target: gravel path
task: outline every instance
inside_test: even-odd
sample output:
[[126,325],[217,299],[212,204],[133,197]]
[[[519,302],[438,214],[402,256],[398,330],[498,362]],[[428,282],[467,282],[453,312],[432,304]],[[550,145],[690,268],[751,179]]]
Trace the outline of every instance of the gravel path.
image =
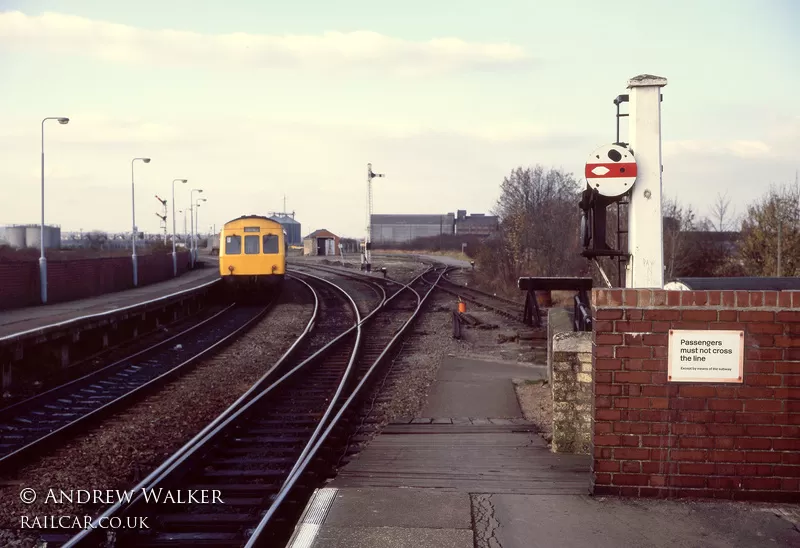
[[551,388],[550,384],[539,382],[532,382],[519,380],[515,382],[515,388],[518,400],[524,417],[535,424],[541,437],[550,445],[552,441],[552,424],[553,402]]
[[[95,514],[103,506],[45,503],[44,496],[49,489],[119,489],[130,488],[211,421],[268,370],[303,330],[310,316],[310,298],[306,290],[292,291],[293,285],[288,285],[280,304],[254,328],[216,356],[202,362],[191,373],[176,380],[156,394],[145,399],[123,413],[102,423],[85,436],[64,446],[51,455],[31,464],[17,473],[14,478],[3,478],[0,490],[0,546],[35,546],[32,535],[18,535],[22,516],[75,515]],[[19,492],[24,487],[34,488],[39,495],[37,502],[30,505],[21,504]]]

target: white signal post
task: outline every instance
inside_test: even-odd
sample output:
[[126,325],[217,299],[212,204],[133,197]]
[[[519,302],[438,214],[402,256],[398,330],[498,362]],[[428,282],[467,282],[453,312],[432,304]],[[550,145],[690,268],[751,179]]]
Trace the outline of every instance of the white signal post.
[[626,267],[626,288],[664,288],[662,197],[661,111],[661,88],[668,84],[665,78],[649,75],[641,75],[628,80],[629,98],[629,145],[636,157],[637,170],[636,183],[632,191],[628,208],[628,249],[631,256]]

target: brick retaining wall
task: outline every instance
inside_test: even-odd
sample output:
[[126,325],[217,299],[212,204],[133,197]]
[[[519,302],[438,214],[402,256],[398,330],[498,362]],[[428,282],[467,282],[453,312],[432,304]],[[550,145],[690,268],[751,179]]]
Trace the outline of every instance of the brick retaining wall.
[[[132,263],[130,256],[109,258],[48,261],[48,303],[65,302],[133,288]],[[36,305],[40,304],[39,262],[27,261],[15,261],[13,262],[0,262],[0,310]],[[139,281],[140,286],[167,280],[173,277],[172,254],[157,254],[138,257]],[[188,271],[189,252],[178,252],[178,275]]]
[[553,431],[552,450],[556,452],[587,454],[591,453],[592,427],[592,334],[587,332],[562,332],[553,334],[551,357],[552,363]]
[[[703,497],[800,502],[800,292],[749,291],[686,291],[598,289],[593,290],[594,333],[593,338],[593,387],[594,409],[592,487],[594,494],[666,497]],[[669,329],[726,330],[745,330],[744,378],[741,384],[713,383],[668,383],[667,350]]]

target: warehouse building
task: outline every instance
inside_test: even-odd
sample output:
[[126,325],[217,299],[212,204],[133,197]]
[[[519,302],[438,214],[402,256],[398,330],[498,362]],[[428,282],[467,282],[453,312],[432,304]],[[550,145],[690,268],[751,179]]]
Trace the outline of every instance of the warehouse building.
[[482,213],[474,213],[468,216],[466,210],[458,210],[456,218],[455,233],[459,235],[488,236],[495,232],[499,229],[499,218],[496,216],[488,216]]
[[301,223],[295,220],[294,214],[276,213],[269,217],[271,219],[281,224],[286,234],[286,243],[289,245],[302,245],[302,240]]
[[497,231],[499,226],[499,217],[482,214],[467,215],[466,210],[458,210],[457,214],[449,213],[443,215],[433,214],[406,215],[394,214],[374,214],[371,218],[371,241],[378,246],[382,244],[411,242],[416,239],[444,235],[468,235],[485,237]]
[[375,244],[409,242],[418,238],[454,234],[455,216],[452,212],[445,215],[429,214],[409,215],[375,214],[371,215],[371,241]]

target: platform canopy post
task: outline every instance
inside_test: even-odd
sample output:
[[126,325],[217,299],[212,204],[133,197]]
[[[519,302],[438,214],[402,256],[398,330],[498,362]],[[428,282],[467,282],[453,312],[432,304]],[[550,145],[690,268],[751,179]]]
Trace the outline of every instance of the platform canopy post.
[[631,256],[626,268],[626,288],[663,288],[664,279],[662,200],[661,110],[661,88],[668,84],[665,78],[649,75],[641,75],[628,80],[629,97],[629,144],[636,158],[638,172],[636,182],[632,190],[628,212],[628,246]]

